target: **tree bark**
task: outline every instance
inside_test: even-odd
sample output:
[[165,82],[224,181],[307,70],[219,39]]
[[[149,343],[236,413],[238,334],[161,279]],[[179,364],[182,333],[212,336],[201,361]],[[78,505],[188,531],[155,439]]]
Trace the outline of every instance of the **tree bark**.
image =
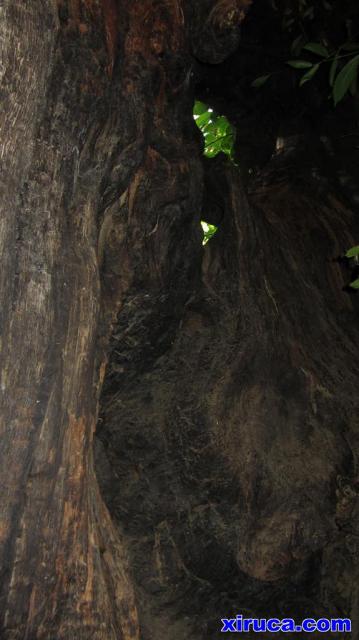
[[277,155],[245,197],[238,169],[217,161],[206,168],[207,207],[202,217],[219,225],[219,231],[204,249],[200,281],[184,308],[179,326],[166,352],[148,354],[136,306],[129,303],[125,318],[117,333],[103,394],[97,462],[102,489],[114,518],[123,524],[135,573],[143,638],[150,639],[156,619],[156,639],[219,638],[221,617],[229,615],[293,617],[352,617],[354,638],[358,632],[356,583],[358,575],[357,544],[358,519],[357,356],[357,316],[355,299],[342,289],[351,274],[343,272],[335,258],[356,241],[357,221],[353,213],[307,169],[284,152]]
[[100,498],[93,470],[92,442],[97,410],[95,360],[100,301],[100,281],[97,254],[98,214],[101,183],[107,173],[106,153],[115,144],[110,127],[110,108],[115,106],[110,89],[112,60],[111,29],[105,21],[111,19],[111,3],[53,3],[40,1],[4,4],[2,12],[4,114],[1,133],[2,181],[1,239],[3,262],[1,289],[2,310],[1,399],[1,597],[1,638],[138,638],[137,613],[122,540]]
[[[199,136],[192,119],[194,65],[198,60],[216,64],[233,51],[248,2],[236,0],[204,0],[195,4],[173,0],[31,0],[20,5],[4,0],[0,26],[3,45],[1,144],[0,291],[1,307],[0,454],[0,635],[4,640],[205,639],[219,637],[220,618],[238,613],[296,615],[345,612],[355,618],[358,605],[355,584],[357,577],[357,380],[355,300],[341,289],[347,277],[333,259],[358,240],[355,216],[324,183],[321,192],[312,171],[300,172],[304,162],[283,154],[276,156],[246,197],[238,170],[220,161],[203,169]],[[220,231],[203,251],[199,222],[214,215]],[[100,495],[93,463],[93,439],[97,422],[96,469],[105,503]]]
[[[186,3],[174,1],[84,0],[36,0],[19,4],[5,0],[1,9],[2,66],[1,173],[2,192],[0,234],[2,265],[0,280],[1,312],[1,415],[0,629],[3,640],[56,638],[139,639],[138,617],[124,538],[118,525],[113,523],[99,493],[93,467],[92,443],[111,333],[130,290],[134,291],[146,317],[159,317],[158,330],[167,317],[161,317],[165,299],[173,308],[169,317],[173,325],[183,304],[193,271],[193,256],[200,256],[198,221],[201,195],[201,168],[197,144],[193,139],[190,42]],[[222,13],[229,16],[225,28],[231,33],[237,29],[238,15],[230,14],[234,3],[226,2]],[[201,5],[202,16],[216,8],[216,2]],[[193,247],[189,261],[184,254],[184,247]],[[198,24],[199,11],[190,12]],[[223,29],[216,19],[213,28]]]

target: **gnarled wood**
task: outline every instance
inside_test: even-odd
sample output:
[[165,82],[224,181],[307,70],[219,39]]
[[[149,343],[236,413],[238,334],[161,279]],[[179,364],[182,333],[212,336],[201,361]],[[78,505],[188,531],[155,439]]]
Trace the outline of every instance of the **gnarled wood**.
[[[194,272],[193,257],[200,255],[199,215],[201,198],[201,171],[197,143],[193,141],[190,42],[186,3],[175,0],[134,2],[127,0],[36,0],[23,3],[4,2],[1,11],[2,62],[1,177],[2,191],[0,233],[2,265],[0,285],[1,309],[1,424],[0,471],[1,498],[0,527],[0,627],[3,640],[56,638],[133,639],[140,637],[136,606],[122,530],[113,524],[99,494],[92,461],[92,444],[97,415],[97,403],[106,366],[108,346],[114,342],[121,311],[136,300],[145,322],[174,330]],[[184,259],[189,236],[192,259]],[[216,9],[214,1],[206,10]]]
[[142,310],[134,304],[123,309],[102,398],[102,416],[97,466],[111,513],[124,526],[137,585],[140,616],[145,640],[152,638],[154,619],[157,639],[174,638],[181,640],[219,637],[221,615],[296,617],[348,616],[356,629],[358,563],[356,538],[358,529],[357,349],[358,331],[355,300],[342,290],[347,277],[334,258],[355,241],[357,227],[356,216],[312,173],[308,155],[306,169],[296,155],[278,154],[245,197],[238,169],[219,161],[207,168],[208,207],[214,194],[219,231],[204,249],[201,278],[182,312],[180,325],[163,353],[161,341],[148,350],[148,334],[155,340],[155,324],[149,332],[141,322]]
[[36,2],[19,4],[5,2],[2,12],[3,62],[3,116],[1,126],[2,187],[1,238],[2,247],[1,402],[1,591],[0,624],[2,638],[137,638],[139,634],[133,591],[126,564],[126,554],[119,531],[113,525],[98,492],[92,464],[92,440],[96,420],[97,404],[94,370],[96,337],[100,305],[100,284],[96,250],[98,200],[103,171],[96,168],[100,160],[85,145],[100,139],[106,145],[106,122],[111,101],[109,78],[105,71],[108,60],[101,3]]
[[[237,46],[240,24],[250,4],[243,0],[141,0],[37,0],[18,4],[5,0],[0,25],[3,40],[2,115],[0,122],[1,198],[0,237],[2,268],[0,275],[1,323],[0,438],[0,636],[6,640],[152,640],[218,638],[220,619],[245,610],[253,615],[345,615],[357,616],[357,450],[356,347],[358,336],[354,301],[342,289],[345,278],[334,258],[358,239],[357,220],[303,155],[276,154],[245,196],[238,169],[220,161],[208,166],[202,164],[199,136],[192,119],[193,70],[198,60],[217,64]],[[219,232],[203,251],[199,222],[202,217],[219,224]],[[98,490],[91,450],[101,401],[96,447],[97,469],[106,507]]]

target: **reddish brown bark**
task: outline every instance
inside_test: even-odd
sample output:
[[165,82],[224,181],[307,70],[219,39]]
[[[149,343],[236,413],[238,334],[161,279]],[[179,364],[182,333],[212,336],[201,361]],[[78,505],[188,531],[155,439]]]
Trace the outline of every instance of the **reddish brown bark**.
[[192,140],[189,38],[185,4],[177,1],[82,0],[36,1],[29,3],[3,2],[1,22],[4,69],[2,81],[3,116],[0,126],[2,181],[0,236],[2,263],[0,284],[1,310],[0,585],[0,627],[3,640],[64,639],[134,639],[140,637],[136,606],[121,530],[113,524],[98,491],[92,460],[92,444],[97,415],[98,396],[105,369],[106,353],[112,327],[130,289],[136,287],[140,298],[151,298],[150,315],[160,308],[174,273],[183,272],[174,305],[182,305],[193,264],[185,264],[181,256],[188,239],[183,232],[195,227],[200,206],[201,169],[197,149]]
[[[0,636],[6,640],[144,640],[217,638],[219,618],[245,608],[256,614],[346,613],[356,618],[357,455],[356,340],[355,302],[342,291],[343,275],[333,258],[356,240],[356,219],[332,191],[317,193],[315,175],[288,170],[286,155],[275,158],[246,198],[238,170],[220,162],[205,173],[206,197],[202,208],[203,176],[200,144],[192,118],[194,59],[217,64],[236,47],[247,1],[108,0],[13,3],[6,0],[0,25],[4,42],[3,117],[0,121],[1,188],[0,245],[1,352],[0,411]],[[216,211],[221,230],[203,252],[199,221]],[[101,392],[97,470],[110,515],[100,495],[94,470],[92,448]]]
[[[96,221],[100,174],[95,177],[97,159],[92,158],[84,145],[98,128],[96,138],[106,140],[104,111],[109,109],[109,82],[104,71],[108,63],[101,3],[51,3],[35,2],[28,5],[4,4],[2,21],[5,46],[4,117],[1,130],[3,191],[1,236],[4,267],[2,271],[1,440],[1,638],[91,637],[96,638],[137,638],[139,632],[131,581],[127,574],[126,555],[121,538],[99,496],[93,469],[91,449],[97,413],[94,372],[95,344],[100,304],[100,287],[96,248]],[[102,119],[95,113],[102,108]]]

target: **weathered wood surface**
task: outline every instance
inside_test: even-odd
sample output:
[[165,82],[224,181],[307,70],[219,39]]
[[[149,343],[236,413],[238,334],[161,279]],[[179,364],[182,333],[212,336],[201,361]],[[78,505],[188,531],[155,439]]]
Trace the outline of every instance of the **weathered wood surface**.
[[[0,241],[1,253],[0,294],[1,303],[0,518],[0,635],[3,640],[139,639],[138,617],[125,545],[120,529],[113,524],[99,494],[92,461],[92,444],[97,415],[98,397],[106,366],[106,354],[112,330],[129,291],[135,291],[145,316],[160,317],[166,300],[172,301],[174,322],[186,297],[194,269],[192,256],[200,256],[199,214],[201,198],[201,168],[192,119],[190,32],[186,17],[199,18],[183,1],[85,0],[35,0],[18,3],[4,0],[0,9],[1,65],[1,106],[0,137],[1,183]],[[231,14],[235,3],[226,3],[222,13],[232,22],[231,31],[238,29],[238,13]],[[201,7],[201,19],[222,3],[206,2]]]
[[[355,300],[341,290],[348,277],[332,259],[357,240],[358,226],[352,211],[307,168],[301,176],[301,159],[276,156],[246,198],[238,171],[219,162],[203,170],[199,135],[192,121],[193,78],[198,62],[218,63],[235,48],[247,1],[106,0],[30,1],[18,4],[5,0],[1,9],[2,64],[0,138],[1,354],[0,407],[0,638],[6,640],[194,640],[218,638],[219,618],[245,610],[251,615],[348,615],[357,621],[358,531],[357,317]],[[199,219],[219,215],[220,231],[203,252]],[[96,448],[96,470],[107,508],[99,494],[91,453],[100,400],[101,411]]]
[[277,159],[273,171],[255,185],[247,201],[236,169],[217,163],[207,181],[208,190],[221,184],[223,217],[217,234],[204,249],[201,278],[186,305],[176,332],[161,332],[156,344],[156,321],[146,323],[134,297],[124,306],[115,336],[101,406],[97,468],[111,513],[124,527],[137,586],[140,617],[145,639],[158,639],[219,638],[219,615],[242,613],[249,617],[282,616],[351,616],[357,637],[358,516],[357,357],[358,331],[356,301],[342,290],[348,276],[333,259],[355,240],[356,216],[331,193],[323,194],[309,174],[289,177],[285,172],[288,159]]
[[121,538],[100,498],[94,475],[91,449],[97,409],[95,362],[95,348],[100,306],[100,282],[97,255],[97,220],[100,189],[107,149],[97,153],[90,145],[111,146],[109,127],[111,46],[105,47],[106,37],[101,3],[56,3],[37,1],[21,3],[3,2],[1,20],[3,63],[1,137],[1,305],[1,526],[1,586],[0,625],[2,638],[138,638],[138,625],[131,582],[127,574],[126,557]]

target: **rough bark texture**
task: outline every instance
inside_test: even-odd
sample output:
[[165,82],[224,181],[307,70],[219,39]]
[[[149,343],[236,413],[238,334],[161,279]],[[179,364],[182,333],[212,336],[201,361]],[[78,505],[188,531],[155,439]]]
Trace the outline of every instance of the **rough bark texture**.
[[[358,522],[357,325],[351,297],[341,290],[347,277],[333,259],[353,242],[354,215],[333,195],[320,190],[317,181],[299,174],[302,158],[290,179],[285,168],[290,160],[284,153],[275,158],[273,171],[249,192],[249,205],[240,185],[238,170],[218,163],[209,169],[208,184],[224,214],[218,234],[204,249],[201,279],[185,306],[173,343],[161,354],[147,351],[147,330],[140,310],[129,301],[110,361],[103,397],[97,457],[103,491],[112,514],[124,526],[136,582],[143,639],[220,638],[220,616],[234,616],[239,612],[251,617],[273,616],[351,616],[357,637]],[[225,194],[220,204],[217,193]]]
[[2,8],[3,61],[1,139],[2,177],[1,224],[2,269],[1,276],[1,512],[1,587],[0,626],[3,639],[62,638],[138,638],[138,625],[131,583],[127,575],[126,556],[122,540],[99,496],[92,463],[92,441],[97,413],[95,349],[100,307],[100,281],[97,254],[98,214],[108,150],[116,141],[111,130],[110,107],[115,108],[108,71],[110,46],[106,50],[104,14],[100,3],[56,3],[39,1],[20,3],[5,2]]
[[[1,7],[2,77],[0,242],[2,259],[0,287],[1,307],[1,398],[0,627],[3,640],[57,638],[126,639],[139,637],[138,618],[121,529],[112,522],[99,494],[92,463],[92,440],[97,417],[98,395],[105,369],[107,348],[113,324],[132,293],[145,316],[154,320],[159,334],[171,303],[171,321],[178,316],[193,269],[193,255],[200,255],[200,232],[190,234],[199,215],[201,168],[192,134],[190,83],[189,31],[185,23],[186,7],[177,1],[39,0],[16,3],[5,0]],[[225,27],[214,21],[219,30],[238,23],[238,14],[230,14]],[[192,239],[191,260],[182,259],[189,235]],[[214,1],[203,7],[203,15],[217,7]],[[234,2],[224,5],[225,16],[234,8]]]
[[[1,319],[0,506],[0,638],[6,640],[195,640],[221,637],[219,619],[239,613],[305,616],[345,614],[353,618],[354,638],[358,638],[358,472],[357,329],[354,299],[341,290],[348,277],[333,259],[358,240],[358,224],[354,215],[307,161],[308,149],[279,152],[245,195],[238,169],[221,162],[202,166],[199,135],[192,121],[193,65],[220,62],[238,45],[239,26],[249,2],[230,0],[188,2],[176,0],[30,0],[21,4],[4,0],[0,25],[3,44],[2,109],[0,124],[1,191],[0,240],[2,263],[0,278]],[[200,217],[221,224],[217,235],[203,251],[199,223]],[[98,490],[91,453],[100,400],[95,467],[107,508]]]

